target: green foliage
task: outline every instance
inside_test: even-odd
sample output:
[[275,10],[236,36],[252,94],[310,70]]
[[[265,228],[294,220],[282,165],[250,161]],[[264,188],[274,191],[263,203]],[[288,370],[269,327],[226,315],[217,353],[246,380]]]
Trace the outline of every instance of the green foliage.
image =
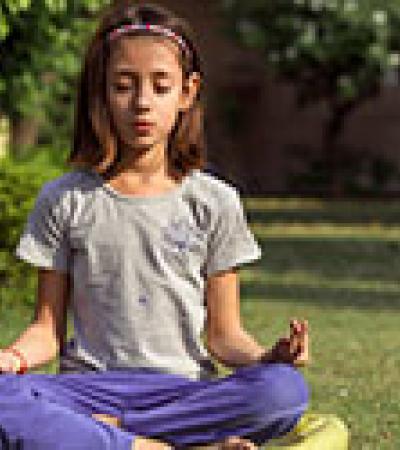
[[[334,195],[343,195],[344,188],[341,171],[346,158],[339,147],[338,139],[349,115],[364,101],[379,94],[385,76],[398,78],[400,61],[400,3],[396,0],[295,0],[250,0],[245,2],[238,0],[222,0],[222,12],[226,19],[226,30],[229,35],[247,46],[257,48],[264,56],[266,65],[280,77],[296,84],[297,103],[301,107],[320,101],[327,102],[329,113],[323,134],[323,155],[313,168],[314,173],[312,178],[300,180],[309,184],[318,184]],[[377,170],[381,172],[387,165],[381,164]],[[380,183],[391,174],[380,176]]]
[[237,0],[223,1],[223,10],[227,19],[227,31],[234,37],[249,46],[258,48],[264,53],[267,63],[281,75],[295,81],[299,88],[299,103],[303,104],[324,98],[332,98],[336,101],[356,101],[360,98],[376,93],[383,75],[387,70],[392,70],[399,65],[400,35],[400,10],[398,1],[348,0],[282,0],[278,2],[254,0],[243,2]]
[[[71,2],[66,0],[7,0],[0,3],[0,110],[11,118],[26,117],[34,117],[42,123],[48,123],[55,136],[66,135],[71,125],[71,106],[77,74],[80,68],[82,54],[86,41],[96,25],[94,18],[100,7],[110,3],[105,0],[80,0]],[[45,140],[51,141],[51,134],[45,132]],[[59,120],[59,116],[64,116],[64,121]],[[53,132],[57,127],[57,133]]]
[[[21,290],[32,282],[32,269],[29,265],[15,257],[14,253],[29,214],[33,207],[38,193],[44,183],[62,174],[62,170],[58,167],[50,165],[48,161],[44,159],[42,152],[41,157],[26,164],[18,164],[7,158],[1,158],[0,163],[0,279],[3,283],[11,283],[15,286],[20,286]],[[29,302],[34,300],[30,297]]]

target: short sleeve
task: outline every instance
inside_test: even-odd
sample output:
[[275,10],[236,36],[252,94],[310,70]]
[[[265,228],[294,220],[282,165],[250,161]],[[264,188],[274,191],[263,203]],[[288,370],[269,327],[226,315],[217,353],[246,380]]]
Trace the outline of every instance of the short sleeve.
[[68,235],[68,217],[66,205],[63,202],[62,195],[56,196],[50,195],[45,185],[40,192],[36,200],[34,207],[29,215],[15,252],[15,256],[35,266],[39,267],[55,269],[65,273],[69,272],[70,251]]
[[249,227],[240,197],[236,190],[231,189],[219,201],[218,210],[219,210],[217,219],[209,240],[206,267],[206,274],[208,276],[217,271],[227,270],[229,268],[260,259],[262,255],[262,251],[260,246]]

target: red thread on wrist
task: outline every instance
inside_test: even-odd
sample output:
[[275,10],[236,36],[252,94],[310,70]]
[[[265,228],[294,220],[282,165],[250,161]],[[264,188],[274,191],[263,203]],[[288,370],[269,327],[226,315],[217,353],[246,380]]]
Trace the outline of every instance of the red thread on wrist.
[[27,372],[28,368],[27,360],[21,351],[14,347],[9,347],[9,348],[5,350],[8,351],[12,353],[18,357],[20,361],[20,366],[17,372],[15,373],[19,374],[23,374]]

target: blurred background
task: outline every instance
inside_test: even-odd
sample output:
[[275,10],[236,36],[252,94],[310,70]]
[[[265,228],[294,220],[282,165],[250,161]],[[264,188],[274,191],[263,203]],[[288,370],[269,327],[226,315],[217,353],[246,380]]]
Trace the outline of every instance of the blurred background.
[[[398,125],[400,42],[400,6],[398,0],[292,0],[268,1],[204,0],[198,1],[160,0],[189,20],[197,34],[204,61],[208,105],[207,116],[208,154],[211,167],[238,185],[243,192],[254,195],[280,194],[344,196],[353,195],[392,196],[400,191],[400,159],[397,144],[400,133]],[[0,152],[29,160],[40,152],[49,152],[53,161],[62,162],[70,147],[73,104],[77,74],[87,38],[93,28],[98,10],[110,1],[95,0],[2,0],[0,14]]]
[[[399,281],[400,259],[400,151],[400,0],[160,0],[156,1],[188,19],[196,33],[204,63],[207,102],[206,119],[208,170],[233,183],[241,192],[251,228],[264,250],[262,260],[241,270],[241,305],[246,327],[266,347],[287,332],[289,317],[308,318],[311,327],[312,365],[302,369],[311,387],[313,411],[332,413],[343,419],[352,432],[351,449],[398,449],[400,445],[400,388]],[[41,185],[67,171],[64,162],[71,147],[73,112],[77,76],[87,40],[96,27],[97,12],[111,1],[99,0],[1,0],[0,5],[0,279],[0,346],[9,345],[32,319],[37,287],[37,269],[15,259],[13,252]],[[57,372],[56,360],[36,372]],[[220,365],[221,376],[231,371]]]

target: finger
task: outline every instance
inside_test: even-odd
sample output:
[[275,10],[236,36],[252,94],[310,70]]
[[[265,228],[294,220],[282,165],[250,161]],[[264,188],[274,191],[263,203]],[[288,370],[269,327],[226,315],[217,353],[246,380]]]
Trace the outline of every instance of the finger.
[[297,334],[296,321],[294,320],[293,319],[290,323],[290,334],[289,339],[294,347],[298,346],[297,345],[296,342],[297,338]]
[[295,319],[292,319],[290,322],[290,334],[294,336],[296,335],[300,335],[302,332],[303,327],[302,326],[302,322]]
[[291,336],[291,338],[281,338],[278,343],[277,347],[278,359],[281,361],[289,363],[293,363],[300,351],[299,344],[297,336]]
[[299,332],[300,334],[304,334],[308,332],[308,324],[306,320],[305,320],[301,322],[299,326]]
[[305,321],[301,321],[299,324],[298,331],[296,334],[299,338],[299,342],[302,349],[304,349],[308,343],[308,323],[305,319]]
[[301,330],[303,321],[300,319],[292,319],[292,321],[291,322],[293,327],[296,332],[300,332]]
[[299,355],[307,353],[307,337],[304,335],[302,334],[298,336],[298,352],[296,356],[298,357]]
[[296,323],[294,320],[290,337],[290,352],[292,360],[295,360],[299,354],[303,351],[303,338],[302,334],[296,331]]
[[297,366],[304,366],[310,363],[311,359],[307,356],[308,355],[302,354],[294,361],[294,365]]
[[296,357],[296,361],[295,359],[297,365],[304,365],[310,362],[310,358],[308,346],[305,343],[304,348]]
[[309,339],[308,328],[307,330],[304,334],[303,343],[304,347],[304,351],[306,352],[308,358],[310,358],[310,354]]
[[291,330],[290,333],[291,348],[291,352],[295,352],[301,344],[302,338],[302,336],[300,332],[299,324],[297,320],[291,320],[290,325]]
[[294,333],[296,329],[297,321],[296,319],[292,318],[290,321],[290,331]]
[[300,350],[296,355],[295,361],[300,364],[305,363],[307,363],[309,359],[308,349],[306,348],[302,349],[300,349]]
[[302,325],[301,339],[304,347],[308,346],[308,322],[306,321],[304,321]]

